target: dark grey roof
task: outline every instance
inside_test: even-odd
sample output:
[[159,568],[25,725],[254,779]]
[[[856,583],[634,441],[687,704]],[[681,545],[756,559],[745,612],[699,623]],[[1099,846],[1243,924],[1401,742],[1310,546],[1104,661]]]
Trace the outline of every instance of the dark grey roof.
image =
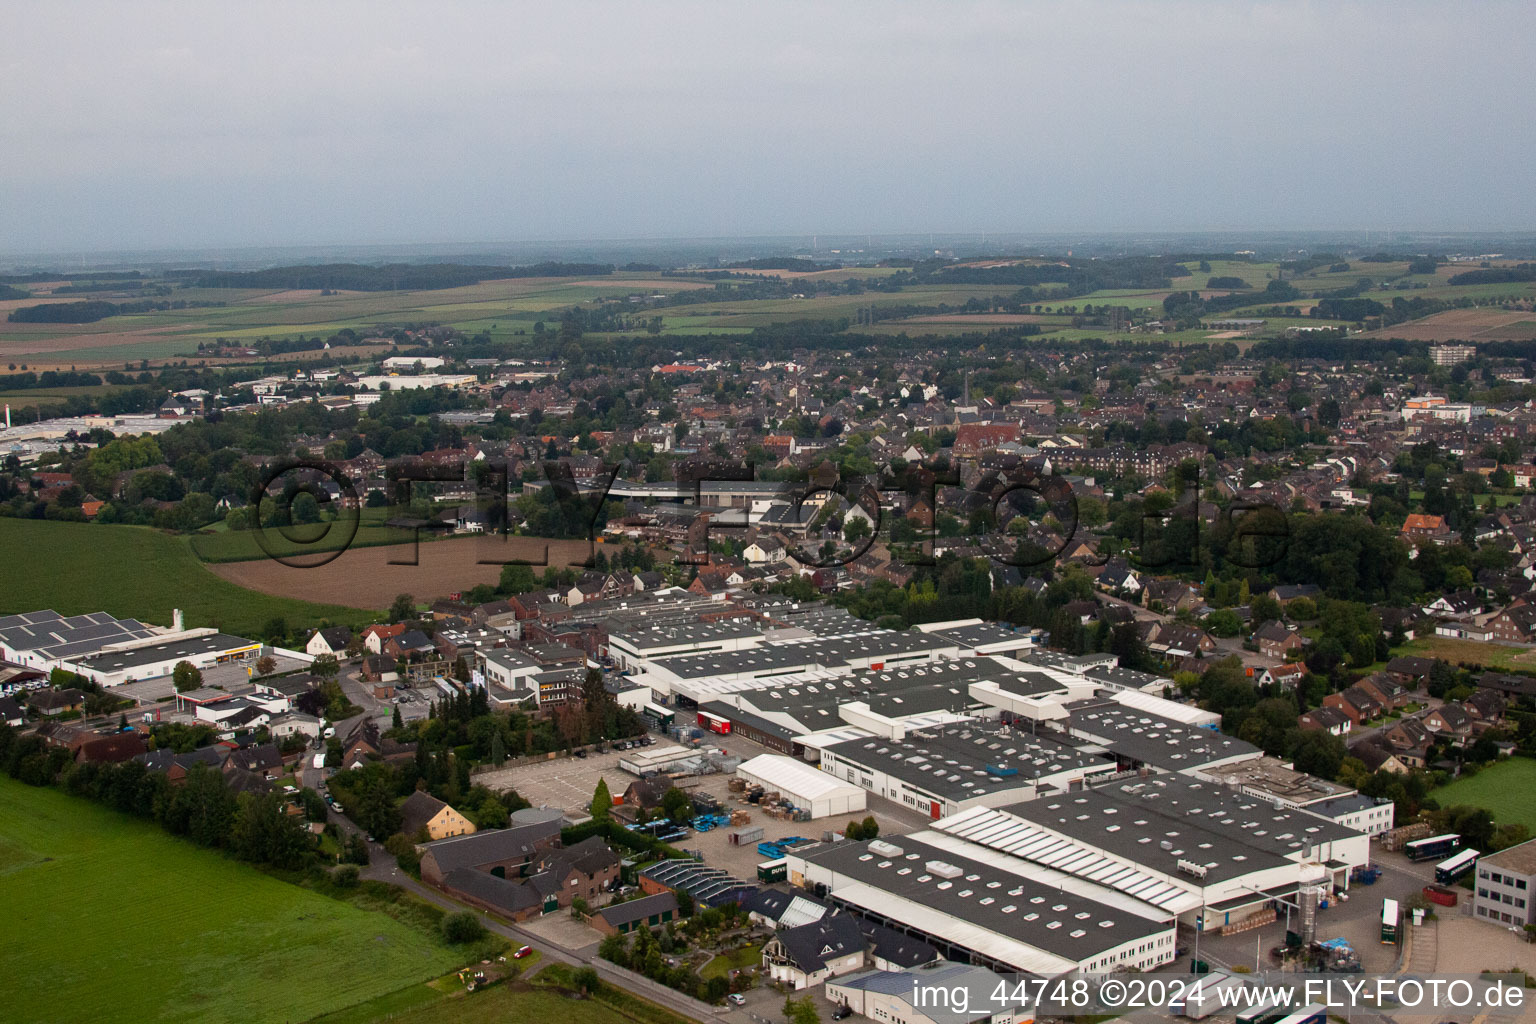
[[[928,907],[933,907],[964,922],[1061,957],[1080,961],[1138,939],[1166,932],[1168,925],[1048,884],[927,844],[910,835],[894,839],[904,853],[889,857],[871,852],[867,843],[841,843],[806,851],[805,860],[877,890]],[[960,871],[953,878],[932,874],[925,865],[939,861]],[[867,908],[877,913],[888,912],[877,904]]]
[[65,617],[50,609],[0,617],[0,643],[13,650],[34,652],[48,659],[74,659],[99,651],[106,645],[155,635],[154,628],[135,619],[118,619],[104,612],[92,613]]
[[786,955],[804,972],[813,973],[824,968],[828,960],[842,957],[865,949],[865,940],[857,920],[847,913],[834,913],[818,921],[779,931],[776,938],[782,943]]
[[423,790],[416,790],[400,804],[401,822],[401,832],[409,836],[424,828],[447,804]]
[[1293,808],[1277,809],[1267,801],[1222,785],[1172,773],[1136,779],[1006,807],[1008,813],[1091,847],[1096,847],[1169,876],[1177,876],[1179,860],[1206,865],[1205,885],[1297,860],[1307,841],[1314,846],[1359,835],[1357,831]]
[[1180,772],[1236,757],[1260,755],[1261,751],[1256,746],[1213,730],[1184,724],[1113,701],[1090,699],[1067,704],[1070,727],[1075,734],[1096,739],[1121,756],[1165,770]]
[[967,723],[940,730],[909,732],[903,740],[895,741],[879,737],[859,737],[830,745],[826,749],[840,759],[874,771],[884,772],[935,797],[962,800],[1030,785],[1040,778],[1099,766],[1112,769],[1114,762],[1105,755],[1080,750],[1066,737],[1033,736],[1028,730],[1003,727],[983,727]]
[[866,922],[863,929],[868,945],[875,956],[898,966],[910,969],[941,959],[937,949],[923,940],[881,925]]
[[104,673],[117,672],[178,659],[184,659],[254,646],[256,642],[245,638],[221,633],[215,633],[196,637],[183,637],[163,643],[117,651],[94,654],[80,661],[81,667]]
[[431,856],[444,875],[458,868],[471,867],[532,856],[537,850],[537,844],[560,834],[560,821],[536,822],[499,830],[484,830],[465,836],[453,837],[426,844],[423,848],[423,858]]
[[461,892],[484,903],[513,913],[542,905],[543,899],[539,894],[526,884],[505,879],[488,873],[466,868],[458,868],[446,874],[442,882],[447,888]]
[[599,911],[599,915],[608,923],[615,927],[646,919],[654,915],[660,915],[670,911],[675,915],[678,910],[675,894],[669,891],[609,906]]

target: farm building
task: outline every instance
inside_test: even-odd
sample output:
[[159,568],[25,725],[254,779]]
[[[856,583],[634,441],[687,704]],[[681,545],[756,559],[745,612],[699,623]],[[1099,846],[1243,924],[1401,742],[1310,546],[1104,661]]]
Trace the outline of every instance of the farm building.
[[784,800],[797,808],[807,810],[813,819],[865,810],[866,804],[866,791],[858,786],[843,782],[828,773],[787,756],[763,754],[743,763],[736,773],[750,785],[761,786],[766,792],[778,792]]

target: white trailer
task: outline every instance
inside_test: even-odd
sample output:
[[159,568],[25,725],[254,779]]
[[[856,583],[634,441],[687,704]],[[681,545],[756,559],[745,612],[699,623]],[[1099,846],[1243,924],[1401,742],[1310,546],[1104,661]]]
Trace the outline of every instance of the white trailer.
[[1209,973],[1190,980],[1182,995],[1170,1002],[1168,1009],[1170,1013],[1192,1019],[1199,1020],[1226,1009],[1228,1005],[1242,1005],[1240,1000],[1225,1000],[1218,993],[1223,990],[1240,990],[1244,988],[1244,981],[1239,977],[1224,971],[1214,970]]

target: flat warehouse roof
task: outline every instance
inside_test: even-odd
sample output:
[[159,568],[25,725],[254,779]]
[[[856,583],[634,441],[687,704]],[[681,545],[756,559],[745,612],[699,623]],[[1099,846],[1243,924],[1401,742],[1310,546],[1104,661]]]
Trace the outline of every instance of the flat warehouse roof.
[[734,652],[710,652],[662,658],[657,663],[681,678],[688,679],[716,675],[735,675],[793,667],[842,667],[854,659],[884,656],[891,657],[955,647],[952,642],[922,634],[879,630],[863,630],[857,633],[793,643],[772,644]]
[[[855,902],[887,917],[898,916],[908,925],[964,945],[980,953],[1036,973],[1060,973],[1105,951],[1171,930],[1172,920],[1159,921],[1133,914],[926,843],[913,836],[901,836],[870,843],[842,843],[805,852],[804,860],[851,880],[855,885],[833,884],[833,898]],[[980,929],[960,940],[945,918]],[[909,901],[900,914],[893,915],[887,896]],[[903,916],[911,906],[924,908],[924,921]],[[1023,954],[1038,965],[1033,967],[1014,958]],[[1008,947],[1011,941],[1026,947],[1024,951]]]
[[1183,771],[1235,757],[1258,756],[1261,752],[1256,746],[1209,729],[1185,724],[1111,700],[1092,699],[1068,704],[1070,729],[1100,739],[1119,755],[1169,771]]
[[1051,833],[1008,812],[986,808],[975,808],[934,824],[939,832],[1030,863],[1048,871],[1059,872],[1114,891],[1168,914],[1183,913],[1200,905],[1201,899],[1192,893],[1193,883],[1178,884],[1106,855],[1092,845]]
[[1178,869],[1181,861],[1204,866],[1204,874],[1192,880],[1203,885],[1298,861],[1306,842],[1316,845],[1364,834],[1300,810],[1278,810],[1262,799],[1231,791],[1222,786],[1171,774],[1123,782],[1006,807],[1006,813],[1057,835],[1070,838],[1085,848],[1105,851],[1123,859],[1174,877],[1187,877]]
[[1032,784],[1037,778],[1099,766],[1112,769],[1114,762],[1049,738],[1034,736],[1026,731],[966,724],[932,732],[911,732],[901,742],[875,737],[847,740],[825,748],[838,757],[871,770],[883,772],[943,798],[964,799]]
[[179,639],[165,643],[99,654],[81,660],[79,665],[92,670],[107,673],[156,664],[171,660],[259,647],[259,642],[227,634],[217,633],[198,637]]

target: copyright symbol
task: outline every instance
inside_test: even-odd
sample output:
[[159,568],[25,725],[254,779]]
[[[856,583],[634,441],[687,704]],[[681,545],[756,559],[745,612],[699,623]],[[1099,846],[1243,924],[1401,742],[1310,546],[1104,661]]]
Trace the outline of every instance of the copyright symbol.
[[[274,463],[265,471],[253,490],[251,498],[252,528],[258,545],[269,558],[281,564],[296,568],[313,568],[325,565],[342,554],[355,538],[360,522],[358,494],[350,478],[332,463],[308,459],[287,459]],[[309,494],[317,506],[334,501],[342,505],[342,511],[334,521],[313,524],[325,527],[316,534],[293,523],[293,510],[299,494]],[[282,523],[274,529],[289,545],[319,546],[336,529],[340,542],[333,550],[277,551],[263,524],[263,502],[269,507],[276,506],[283,514]],[[294,477],[275,494],[271,493],[276,481],[290,474]]]
[[1105,1007],[1113,1007],[1118,1006],[1125,1000],[1127,993],[1127,986],[1125,982],[1113,979],[1109,979],[1102,984],[1099,993],[1099,1000]]

